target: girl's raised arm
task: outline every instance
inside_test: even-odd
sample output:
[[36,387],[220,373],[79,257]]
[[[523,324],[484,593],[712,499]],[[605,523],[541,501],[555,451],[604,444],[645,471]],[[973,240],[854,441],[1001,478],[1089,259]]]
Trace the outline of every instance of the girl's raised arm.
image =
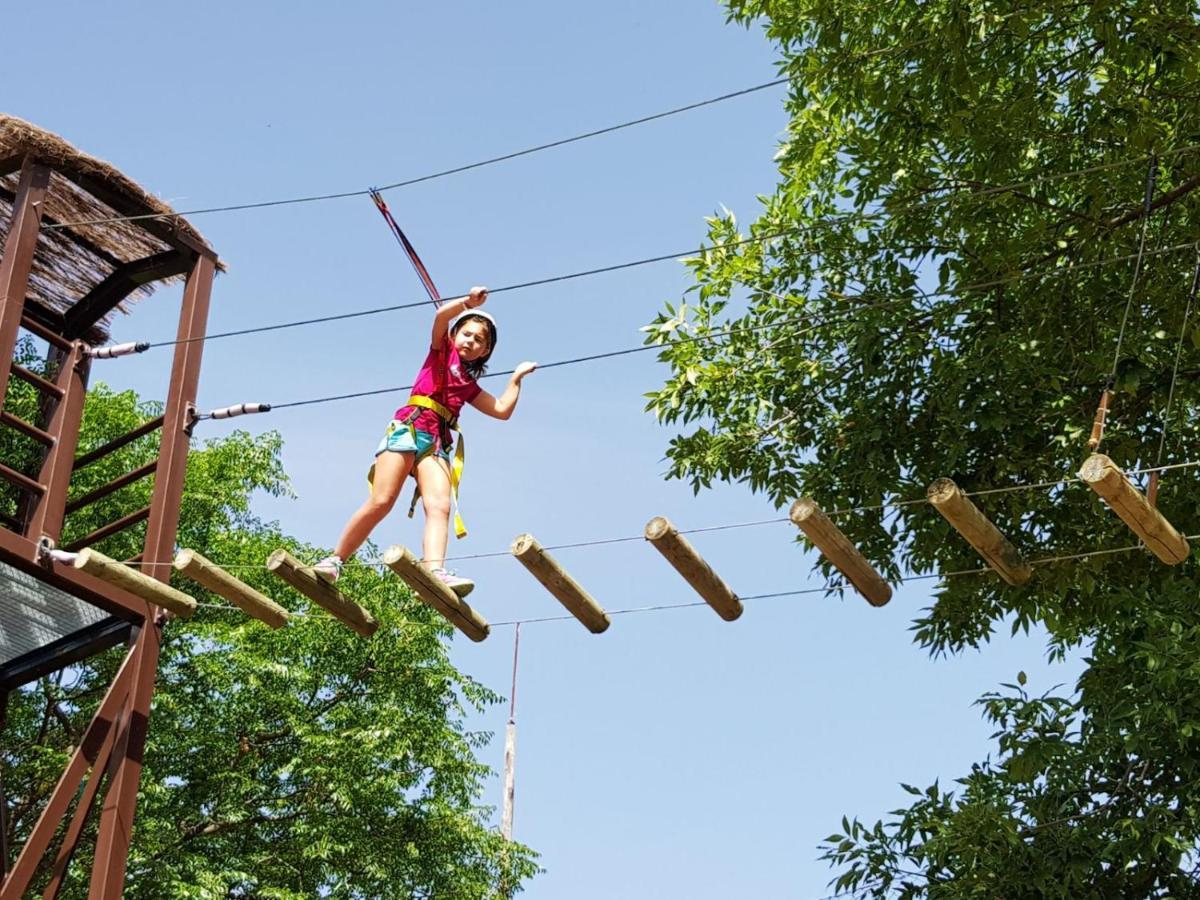
[[474,399],[470,401],[471,405],[481,412],[494,418],[505,420],[510,418],[518,402],[522,379],[535,370],[538,364],[534,362],[522,362],[514,371],[506,388],[501,395],[497,397],[481,389]]
[[451,321],[460,314],[467,310],[477,308],[485,303],[488,295],[487,288],[478,286],[472,288],[467,296],[449,301],[439,308],[433,322],[430,345],[432,349],[440,349],[446,339]]

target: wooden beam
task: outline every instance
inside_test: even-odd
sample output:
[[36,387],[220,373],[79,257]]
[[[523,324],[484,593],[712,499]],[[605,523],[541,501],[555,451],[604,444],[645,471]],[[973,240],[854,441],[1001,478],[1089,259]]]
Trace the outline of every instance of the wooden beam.
[[1177,565],[1187,560],[1190,555],[1190,548],[1186,539],[1171,524],[1133,485],[1118,466],[1105,454],[1093,454],[1085,462],[1079,472],[1079,477],[1093,489],[1141,539],[1156,557],[1168,565]]
[[160,416],[146,422],[127,433],[94,450],[88,452],[77,457],[72,468],[77,471],[91,464],[126,445],[160,428],[164,423],[164,418]]
[[135,652],[131,651],[126,657],[81,738],[76,745],[71,757],[2,886],[0,896],[6,900],[24,897],[66,814],[77,797],[82,779],[104,755],[110,732],[115,733],[128,696],[136,667],[134,660]]
[[19,184],[0,262],[0,400],[6,397],[11,364],[28,288],[28,282],[34,259],[50,176],[49,168],[27,157],[23,162]]
[[26,368],[14,363],[11,367],[12,375],[32,386],[43,394],[56,399],[62,399],[64,391],[53,382]]
[[54,436],[6,411],[0,411],[0,424],[7,425],[46,446],[52,446],[55,442]]
[[181,617],[187,618],[194,614],[198,603],[188,595],[117,561],[91,548],[86,548],[78,553],[74,562],[74,567],[123,589],[150,603],[168,610]]
[[45,486],[32,478],[6,465],[0,463],[0,477],[36,495],[41,495],[45,490]]
[[46,538],[57,543],[61,539],[68,493],[86,397],[90,360],[83,355],[84,345],[76,342],[68,352],[53,348],[50,355],[58,361],[56,385],[63,393],[62,399],[46,403],[49,415],[45,418],[47,431],[53,436],[53,443],[45,454],[37,479],[47,486],[45,494],[29,503],[24,517],[26,532],[34,538]]
[[92,545],[125,529],[148,519],[151,511],[151,506],[146,506],[109,523],[81,538],[63,546],[62,549],[68,552],[75,552]]
[[302,564],[286,550],[278,549],[269,556],[266,565],[267,569],[363,637],[371,637],[379,627],[379,623],[367,610],[345,597],[331,584],[313,572],[312,568]]
[[419,599],[439,613],[469,638],[477,643],[486,639],[490,632],[490,626],[484,618],[431,573],[407,548],[400,545],[393,545],[384,553],[383,563],[394,571],[417,595]]
[[64,337],[50,326],[41,321],[42,317],[32,314],[36,305],[27,302],[21,321],[21,327],[53,346],[64,351],[70,351],[72,347],[72,342]]
[[110,616],[74,631],[58,639],[0,665],[0,694],[10,691],[64,668],[76,662],[86,659],[128,640],[133,624],[126,619]]
[[839,570],[856,590],[874,606],[883,606],[891,599],[892,589],[847,538],[811,499],[803,498],[794,503],[790,512],[790,519],[809,539],[829,562]]
[[513,554],[556,599],[591,632],[598,634],[607,630],[611,623],[610,618],[604,610],[545,550],[531,534],[522,534],[515,539],[510,549]]
[[287,610],[261,593],[223,570],[192,549],[183,549],[175,556],[174,568],[210,591],[233,603],[249,615],[262,621],[277,629],[287,623],[289,616]]
[[114,270],[85,296],[67,310],[64,317],[66,338],[73,339],[80,337],[135,290],[143,285],[190,271],[193,256],[176,250],[170,250],[124,264]]
[[[128,224],[141,228],[176,249],[189,250],[215,262],[217,258],[215,252],[201,242],[193,239],[175,227],[172,219],[183,219],[177,214],[159,214],[144,203],[131,198],[115,189],[102,178],[85,173],[60,174],[114,210],[117,216],[133,216],[150,215],[154,218],[139,219]],[[101,225],[91,227],[107,227]]]
[[[43,215],[42,222],[44,228],[54,230],[50,233],[60,235],[66,240],[102,260],[114,268],[121,265],[123,261],[83,235],[68,229],[62,228],[61,223],[51,216]],[[11,201],[15,200],[15,195],[0,185],[0,199]]]
[[158,465],[151,495],[151,513],[147,523],[143,553],[148,573],[164,582],[169,580],[179,520],[190,441],[191,412],[196,401],[204,341],[205,333],[214,275],[214,262],[208,257],[198,257],[195,262],[184,287],[170,378],[164,405],[164,424],[159,436]]
[[75,569],[69,565],[55,565],[49,569],[41,562],[42,556],[38,543],[16,532],[0,529],[0,560],[56,588],[114,615],[138,624],[146,617],[148,608],[145,602],[107,583]]
[[159,460],[155,459],[149,463],[119,477],[105,485],[67,504],[65,509],[67,514],[72,513],[93,503],[155,472]]
[[1033,568],[1024,561],[1017,550],[950,478],[940,478],[933,482],[926,491],[930,503],[967,541],[1008,584],[1018,586],[1027,583],[1033,575]]
[[660,516],[651,519],[645,527],[645,537],[709,605],[724,621],[734,621],[742,615],[744,608],[738,597],[678,531],[667,518]]
[[105,900],[122,896],[136,809],[137,790],[143,765],[145,742],[162,641],[162,623],[148,623],[139,632],[134,642],[135,666],[133,680],[106,773],[108,786],[101,802],[92,862],[89,900]]

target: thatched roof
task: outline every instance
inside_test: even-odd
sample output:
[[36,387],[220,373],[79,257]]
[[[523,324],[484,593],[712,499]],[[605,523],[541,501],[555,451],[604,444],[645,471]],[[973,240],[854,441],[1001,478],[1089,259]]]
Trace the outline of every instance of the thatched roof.
[[[15,117],[0,114],[0,247],[8,231],[23,158],[30,155],[54,169],[42,219],[43,226],[35,255],[27,299],[58,315],[66,312],[121,265],[175,249],[191,249],[215,256],[199,233],[173,210],[109,164],[81,152],[61,138]],[[46,225],[101,219],[146,213],[164,214],[169,218],[52,228]],[[154,289],[153,283],[137,288],[127,299],[133,301],[148,296]],[[87,338],[93,341],[104,338],[107,315]]]

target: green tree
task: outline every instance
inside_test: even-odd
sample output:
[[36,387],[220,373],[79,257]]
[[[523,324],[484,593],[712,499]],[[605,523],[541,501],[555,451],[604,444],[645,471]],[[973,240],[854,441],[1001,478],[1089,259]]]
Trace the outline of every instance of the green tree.
[[[192,619],[168,624],[148,738],[126,894],[136,898],[482,897],[514,890],[537,870],[533,853],[486,826],[489,809],[479,803],[488,769],[475,757],[491,735],[466,730],[464,716],[498,701],[497,695],[451,666],[447,653],[448,626],[413,599],[398,581],[363,565],[348,566],[343,583],[381,622],[375,637],[366,641],[267,575],[262,562],[279,545],[305,557],[315,553],[251,514],[254,492],[287,493],[279,435],[235,433],[203,442],[191,452],[178,542],[198,549],[291,610],[295,618],[282,629],[272,630],[185,581],[177,583],[204,604]],[[124,652],[122,647],[22,690],[12,698],[3,755],[14,839],[25,837]],[[158,407],[98,385],[89,395],[80,449],[97,446],[158,413]],[[78,473],[71,494],[80,495],[153,458],[157,444],[151,436]],[[82,534],[147,502],[149,484],[138,483],[70,518],[67,536]],[[119,559],[137,553],[138,535],[121,533],[99,548]],[[87,872],[78,867],[68,885],[69,897],[86,894]],[[9,403],[30,402],[19,390]]]
[[[1114,375],[1115,399],[1103,450],[1127,469],[1195,460],[1198,446],[1196,309],[1185,323],[1200,215],[1200,30],[1195,2],[1131,0],[1002,4],[933,0],[872,4],[842,0],[726,0],[733,22],[765,26],[791,79],[787,135],[777,153],[781,181],[745,234],[727,210],[710,220],[710,247],[689,262],[697,282],[680,308],[670,307],[647,328],[673,372],[648,404],[664,422],[686,427],[669,445],[670,473],[700,490],[716,480],[743,482],[780,506],[805,493],[828,508],[868,507],[916,498],[938,477],[951,476],[966,490],[1060,481],[1079,468],[1099,394]],[[999,628],[1045,627],[1053,655],[1084,648],[1087,670],[1066,696],[1029,696],[1019,683],[980,699],[984,715],[997,726],[997,752],[947,789],[912,789],[914,802],[873,825],[850,819],[823,846],[839,891],[897,897],[1195,896],[1200,812],[1200,580],[1193,560],[1170,568],[1141,550],[1040,567],[1029,586],[1013,589],[993,576],[946,578],[914,627],[918,644],[939,655],[981,645]],[[1030,559],[1127,546],[1133,535],[1081,484],[979,497],[985,511]],[[977,567],[980,560],[934,511],[919,503],[862,511],[838,521],[859,547],[891,577]],[[1186,534],[1200,531],[1192,468],[1164,473],[1159,508]]]

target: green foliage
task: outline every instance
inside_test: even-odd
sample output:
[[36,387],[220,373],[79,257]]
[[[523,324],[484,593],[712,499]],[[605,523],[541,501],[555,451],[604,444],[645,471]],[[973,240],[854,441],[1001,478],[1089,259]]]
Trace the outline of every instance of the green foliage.
[[[1200,205],[1200,29],[1195,2],[1132,0],[993,5],[942,0],[867,5],[839,0],[727,0],[732,21],[764,24],[791,79],[788,133],[777,155],[781,181],[746,232],[763,241],[734,245],[746,236],[728,210],[709,220],[709,248],[688,262],[696,282],[681,308],[669,306],[646,329],[673,371],[648,404],[664,423],[687,427],[669,446],[670,474],[702,489],[717,481],[743,482],[781,507],[803,492],[828,507],[870,506],[921,497],[934,478],[951,475],[966,491],[1071,477],[1085,455],[1092,415],[1116,359],[1115,398],[1104,450],[1127,470],[1156,464],[1177,346],[1182,350],[1163,463],[1196,457],[1199,328],[1184,321]],[[825,849],[842,871],[837,887],[883,896],[1182,896],[1196,891],[1190,870],[1199,835],[1194,720],[1198,576],[1191,560],[1176,571],[1140,551],[1039,567],[1033,584],[1018,590],[992,576],[948,578],[914,628],[919,644],[938,654],[980,646],[999,628],[1047,628],[1053,654],[1091,645],[1087,674],[1068,696],[1029,698],[1020,686],[985,700],[985,713],[998,725],[999,760],[977,766],[956,791],[932,790],[873,828],[850,821]],[[1082,485],[982,496],[984,512],[1032,559],[1131,545],[1130,532]],[[855,543],[889,575],[975,568],[979,559],[936,513],[920,503],[839,519]],[[1190,469],[1165,473],[1158,505],[1185,534],[1200,531]],[[1146,252],[1118,353],[1144,223]],[[1153,154],[1156,207],[1144,217],[1141,204]]]
[[[285,546],[304,559],[317,554],[251,515],[251,499],[257,491],[286,495],[289,485],[279,462],[280,436],[235,432],[192,448],[177,542],[196,548],[290,610],[293,620],[274,631],[178,576],[177,585],[203,604],[192,620],[167,624],[148,740],[125,896],[150,898],[481,897],[516,889],[537,870],[531,850],[504,840],[486,824],[491,809],[479,803],[488,769],[475,757],[491,735],[465,730],[464,716],[498,702],[497,695],[454,668],[446,655],[450,627],[414,600],[398,581],[364,565],[348,565],[342,584],[381,621],[377,635],[366,641],[267,574],[263,562],[273,549]],[[125,651],[119,648],[13,695],[2,756],[11,806],[10,838],[24,839]],[[160,412],[158,407],[99,385],[89,393],[80,452],[101,445]],[[79,496],[155,458],[156,440],[150,436],[79,472],[71,494]],[[68,521],[68,535],[79,536],[148,502],[149,478],[81,511]],[[132,530],[109,539],[101,549],[121,559],[138,552],[141,534]],[[82,867],[69,881],[66,896],[83,896],[88,886]]]

